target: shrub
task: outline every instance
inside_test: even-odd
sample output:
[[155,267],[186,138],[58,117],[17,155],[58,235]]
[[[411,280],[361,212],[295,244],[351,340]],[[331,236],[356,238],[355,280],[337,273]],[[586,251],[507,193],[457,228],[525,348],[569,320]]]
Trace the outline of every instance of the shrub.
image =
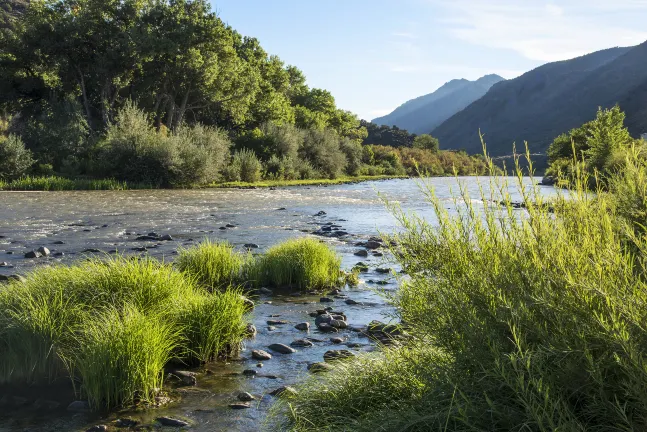
[[176,265],[179,270],[187,274],[203,286],[211,290],[217,290],[229,287],[233,284],[242,282],[242,271],[247,259],[245,256],[235,251],[233,247],[227,243],[215,243],[205,239],[200,245],[186,249],[180,249],[178,257],[176,261]]
[[353,176],[359,175],[362,165],[363,148],[359,142],[355,141],[346,138],[341,140],[340,145],[340,149],[346,157],[346,174]]
[[162,130],[158,132],[151,125],[144,112],[138,109],[133,102],[129,102],[118,112],[115,123],[109,125],[105,138],[101,146],[101,159],[111,162],[98,168],[98,172],[107,175],[113,175],[122,180],[167,187],[191,186],[195,184],[206,184],[216,180],[227,156],[230,143],[225,133],[219,130],[199,125],[191,127],[180,127],[176,133],[170,134]]
[[264,177],[273,180],[290,180],[297,179],[298,175],[295,171],[295,163],[291,158],[285,157],[280,158],[274,154],[265,164],[265,172]]
[[256,282],[262,285],[270,285],[278,287],[295,287],[303,290],[310,289],[323,289],[336,286],[340,283],[341,271],[341,261],[337,254],[327,245],[317,240],[308,238],[301,238],[286,241],[271,248],[263,256],[258,259],[257,268],[258,278]]
[[[647,382],[645,367],[647,334],[643,327],[647,314],[643,301],[645,290],[645,237],[623,230],[624,216],[615,210],[614,198],[603,193],[593,196],[585,191],[586,177],[581,178],[576,189],[559,196],[548,206],[536,186],[528,186],[519,170],[519,189],[526,208],[523,218],[514,212],[506,178],[499,178],[484,186],[481,198],[485,207],[476,206],[463,185],[452,212],[428,190],[435,216],[433,227],[426,219],[410,217],[392,207],[405,230],[395,238],[399,260],[411,278],[394,298],[401,318],[423,345],[413,345],[413,357],[401,350],[383,354],[383,359],[369,368],[365,358],[324,378],[321,384],[304,388],[289,405],[290,427],[296,430],[332,430],[341,426],[346,430],[608,430],[612,429],[639,430],[646,428],[647,408],[643,389]],[[640,204],[647,198],[641,187],[631,190]],[[353,404],[345,400],[346,394],[352,395]],[[425,356],[425,361],[416,362],[417,356]],[[635,181],[635,172],[625,179]]]
[[305,134],[304,142],[299,152],[301,158],[308,161],[327,178],[333,179],[339,176],[345,168],[347,163],[345,155],[341,152],[340,145],[340,139],[336,132],[330,130],[308,129]]
[[34,162],[32,158],[32,153],[26,149],[21,139],[15,135],[10,135],[6,138],[0,137],[0,179],[7,181],[14,180],[26,174]]
[[252,183],[260,181],[262,165],[253,150],[243,149],[235,152],[232,156],[230,164],[224,171],[224,177],[229,181],[240,181]]
[[439,143],[438,139],[430,135],[426,134],[422,134],[415,137],[413,143],[413,147],[430,151],[436,153],[439,151]]

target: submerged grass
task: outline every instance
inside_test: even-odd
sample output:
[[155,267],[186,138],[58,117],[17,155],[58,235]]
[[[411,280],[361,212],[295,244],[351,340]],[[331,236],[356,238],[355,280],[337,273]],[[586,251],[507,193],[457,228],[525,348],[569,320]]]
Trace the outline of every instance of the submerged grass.
[[194,278],[203,286],[211,290],[215,290],[229,287],[229,286],[243,282],[243,271],[251,257],[240,253],[234,250],[233,246],[225,242],[214,242],[206,240],[195,247],[181,249],[176,260],[176,265],[178,269]]
[[87,260],[75,266],[42,268],[30,273],[25,282],[13,281],[0,291],[0,384],[38,383],[67,375],[74,381],[79,381],[81,395],[88,398],[94,408],[109,408],[138,401],[150,401],[162,384],[162,368],[170,360],[192,363],[209,360],[238,349],[244,337],[244,315],[246,311],[240,292],[233,290],[212,293],[198,286],[191,277],[153,259],[128,259],[124,257]]
[[305,237],[286,241],[269,249],[263,256],[259,257],[250,277],[258,284],[279,287],[291,287],[303,290],[309,289],[320,290],[337,286],[341,283],[343,275],[341,271],[341,259],[331,247],[318,240]]
[[[619,173],[613,187],[631,195],[618,200],[613,194],[591,194],[584,188],[588,181],[583,174],[572,190],[559,194],[554,205],[546,206],[537,187],[527,187],[519,170],[517,186],[521,191],[526,210],[514,210],[505,178],[494,177],[482,190],[483,207],[477,207],[462,186],[456,198],[457,215],[450,215],[431,187],[424,186],[438,221],[434,227],[423,219],[391,207],[405,229],[396,238],[396,255],[410,276],[393,299],[401,319],[409,325],[418,342],[346,364],[326,376],[303,383],[298,397],[277,408],[286,417],[278,418],[279,429],[305,431],[345,430],[350,431],[510,431],[574,431],[643,430],[647,428],[647,332],[643,324],[647,321],[647,240],[644,234],[644,221],[631,220],[645,211],[647,182],[634,171],[647,172],[647,164],[639,158],[628,159],[631,175]],[[620,186],[625,178],[642,184]],[[502,201],[508,204],[503,210],[497,203]]]

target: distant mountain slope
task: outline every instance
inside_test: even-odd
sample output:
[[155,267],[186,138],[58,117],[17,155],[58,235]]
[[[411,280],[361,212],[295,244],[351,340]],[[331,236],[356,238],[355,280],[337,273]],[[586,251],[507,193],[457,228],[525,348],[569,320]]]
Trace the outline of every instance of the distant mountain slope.
[[452,116],[486,94],[491,86],[505,79],[497,75],[487,75],[475,81],[470,81],[465,79],[451,80],[432,93],[416,98],[405,103],[388,115],[380,118],[374,119],[373,123],[389,126],[395,125],[412,133],[430,133],[433,129]]
[[478,153],[482,151],[478,135],[479,130],[484,134],[490,154],[497,156],[511,153],[513,142],[520,148],[526,140],[532,152],[545,152],[555,137],[594,118],[598,106],[609,107],[617,103],[627,112],[627,124],[634,135],[638,135],[646,125],[647,85],[647,42],[636,47],[608,49],[570,60],[546,64],[515,79],[496,84],[486,95],[449,119],[431,133],[439,139],[443,149],[464,149],[471,153]]

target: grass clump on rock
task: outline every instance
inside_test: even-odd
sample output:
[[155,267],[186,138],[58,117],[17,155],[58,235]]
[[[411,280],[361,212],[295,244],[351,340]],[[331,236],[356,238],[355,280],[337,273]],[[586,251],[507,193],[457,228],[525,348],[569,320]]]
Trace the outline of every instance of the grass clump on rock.
[[277,287],[291,287],[303,290],[309,289],[320,290],[338,286],[342,278],[341,259],[329,246],[315,239],[304,237],[283,242],[269,249],[263,256],[259,257],[255,267],[256,279],[259,284]]
[[116,257],[86,261],[74,266],[41,268],[29,274],[25,282],[13,281],[0,292],[0,384],[27,384],[48,382],[65,375],[79,384],[80,397],[87,398],[93,408],[109,408],[141,401],[151,401],[163,382],[163,368],[170,360],[192,363],[209,360],[236,350],[244,338],[246,305],[238,291],[211,292],[197,285],[193,279],[167,265],[152,259],[131,259]]
[[244,269],[249,260],[247,256],[235,251],[233,247],[229,243],[223,242],[214,242],[206,240],[197,246],[180,250],[176,263],[178,269],[194,278],[199,283],[203,286],[211,290],[223,289],[242,281]]
[[[340,364],[335,370],[307,381],[299,390],[299,397],[285,402],[280,429],[300,431],[344,430],[351,431],[451,431],[644,430],[647,426],[647,401],[644,390],[647,385],[647,306],[647,240],[642,219],[639,223],[630,216],[644,212],[647,201],[647,176],[620,174],[615,179],[611,192],[588,193],[584,186],[591,183],[583,178],[547,206],[538,188],[518,175],[524,210],[514,210],[506,178],[491,179],[492,183],[483,187],[483,204],[475,204],[463,187],[456,199],[457,214],[450,214],[431,188],[426,189],[436,216],[436,224],[394,210],[404,229],[397,237],[398,257],[412,279],[404,283],[393,301],[417,342]],[[647,172],[647,162],[628,155],[628,172]],[[613,190],[621,190],[633,195],[618,201]],[[623,188],[619,184],[627,177],[640,184]]]

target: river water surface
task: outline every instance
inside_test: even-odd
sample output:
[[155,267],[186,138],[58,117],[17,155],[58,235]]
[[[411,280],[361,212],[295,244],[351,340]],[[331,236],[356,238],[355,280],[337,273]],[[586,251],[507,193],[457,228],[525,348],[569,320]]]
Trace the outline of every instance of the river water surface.
[[[0,192],[0,275],[23,274],[38,266],[68,263],[89,256],[107,253],[146,254],[171,262],[177,249],[195,244],[205,238],[228,241],[242,250],[244,244],[257,243],[259,253],[287,238],[307,235],[332,222],[350,234],[339,239],[324,239],[339,251],[346,271],[362,260],[371,266],[369,273],[362,274],[362,282],[358,287],[345,289],[343,294],[364,304],[347,306],[342,298],[334,301],[333,307],[346,313],[351,327],[360,328],[372,320],[390,321],[393,311],[380,293],[397,290],[397,280],[391,275],[378,274],[375,269],[381,266],[398,267],[380,257],[359,258],[353,254],[359,249],[355,244],[381,232],[390,232],[397,228],[396,220],[385,208],[383,198],[398,202],[404,210],[414,212],[434,222],[431,209],[415,180],[402,179],[334,186],[239,190],[232,189],[52,192]],[[314,320],[307,314],[322,307],[318,297],[281,295],[256,298],[257,306],[250,319],[258,328],[258,336],[246,343],[240,359],[206,366],[212,373],[198,375],[198,386],[178,389],[171,404],[155,410],[97,415],[66,412],[67,400],[61,400],[59,406],[28,397],[8,397],[0,387],[0,431],[83,431],[93,424],[108,424],[126,415],[139,421],[142,426],[154,425],[154,419],[162,415],[186,419],[195,431],[255,431],[263,429],[265,415],[274,398],[266,394],[280,386],[294,383],[308,375],[307,364],[320,361],[327,350],[349,348],[330,343],[329,336],[312,329],[308,335],[293,328],[296,323]],[[252,349],[266,349],[272,343],[289,343],[306,335],[323,341],[310,348],[301,348],[293,355],[276,355],[261,367],[249,356]],[[455,211],[451,193],[458,191],[457,178],[437,178],[427,180],[450,211]],[[358,352],[374,349],[369,340],[349,330],[334,336],[340,336]],[[228,406],[242,390],[258,397],[249,410],[232,410]],[[465,184],[476,204],[480,203],[479,186],[488,186],[488,179],[458,178]],[[173,237],[172,242],[136,241],[137,237],[152,232]],[[52,253],[48,258],[25,259],[25,253],[42,246],[49,248]],[[270,319],[288,320],[291,324],[269,330],[266,322]],[[239,374],[246,369],[257,369],[258,375],[252,378]],[[542,193],[553,194],[553,188],[542,187]],[[519,194],[512,188],[512,200],[519,199]],[[315,216],[322,210],[326,215]]]

